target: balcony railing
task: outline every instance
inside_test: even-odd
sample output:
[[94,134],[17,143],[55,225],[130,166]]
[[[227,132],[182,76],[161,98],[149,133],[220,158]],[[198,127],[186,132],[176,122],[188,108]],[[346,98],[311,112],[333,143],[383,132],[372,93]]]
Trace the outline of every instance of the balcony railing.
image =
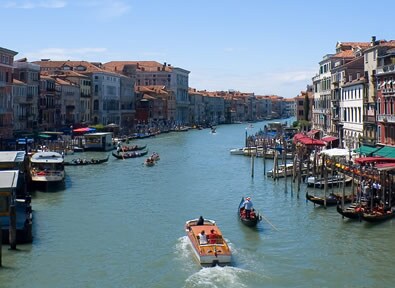
[[364,118],[364,122],[376,123],[376,117],[373,115],[364,115],[363,120]]
[[383,66],[377,68],[377,70],[376,74],[378,75],[382,74],[387,73],[395,72],[395,64],[392,64]]
[[384,122],[395,123],[395,115],[387,114],[381,114],[377,115],[377,121],[380,122]]

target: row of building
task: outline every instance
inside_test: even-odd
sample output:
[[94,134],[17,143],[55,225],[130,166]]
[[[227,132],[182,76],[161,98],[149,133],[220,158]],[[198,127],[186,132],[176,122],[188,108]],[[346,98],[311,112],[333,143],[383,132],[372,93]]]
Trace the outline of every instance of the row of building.
[[313,130],[338,138],[341,147],[352,149],[357,148],[368,151],[370,147],[381,145],[389,146],[395,144],[395,41],[378,40],[373,36],[370,42],[337,42],[335,53],[325,55],[319,63],[319,71],[312,79],[312,83],[295,98],[296,104],[296,116],[298,120],[306,120],[310,122]]
[[235,91],[198,91],[189,87],[189,71],[175,67],[170,64],[151,61],[113,61],[106,63],[79,61],[53,61],[46,59],[29,63],[26,59],[13,60],[17,52],[4,48],[0,48],[0,133],[3,138],[12,138],[16,135],[36,131],[57,131],[64,128],[101,124],[118,124],[126,134],[132,132],[138,124],[148,124],[163,123],[179,125],[217,124],[244,121],[254,121],[270,118],[288,117],[294,114],[294,100],[276,96],[263,96]]

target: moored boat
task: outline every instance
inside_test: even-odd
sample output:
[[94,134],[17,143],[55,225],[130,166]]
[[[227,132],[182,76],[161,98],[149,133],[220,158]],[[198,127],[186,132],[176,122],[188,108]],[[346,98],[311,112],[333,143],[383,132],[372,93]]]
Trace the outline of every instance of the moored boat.
[[369,222],[374,223],[382,222],[387,220],[393,218],[395,214],[395,210],[389,209],[390,210],[386,210],[380,211],[374,210],[370,212],[364,212],[361,216],[362,220]]
[[347,206],[346,206],[342,209],[340,202],[337,205],[337,212],[342,215],[343,218],[356,219],[360,220],[365,208],[362,205],[364,204],[358,203],[353,203]]
[[[223,266],[231,263],[231,251],[226,241],[223,237],[222,233],[216,224],[214,220],[205,219],[202,225],[198,225],[198,219],[187,220],[185,226],[185,230],[193,250],[194,254],[199,262],[203,266],[213,266],[218,265]],[[199,235],[202,231],[209,236],[207,243],[200,242]],[[210,237],[210,233],[216,236],[214,237]]]
[[238,216],[242,223],[247,226],[250,227],[255,227],[262,219],[262,218],[256,210],[254,209],[251,211],[250,216],[251,217],[247,218],[243,204],[246,198],[242,197],[241,201],[238,207]]
[[[335,194],[331,193],[325,198],[312,195],[309,195],[307,191],[306,194],[306,199],[318,205],[325,205],[325,199],[326,201],[326,206],[332,206],[337,205],[337,203],[342,201],[342,196],[340,195]],[[346,195],[346,196],[344,199],[344,203],[351,203],[352,200],[351,197]]]
[[[351,183],[352,181],[352,177],[342,174],[339,174],[328,177],[327,180],[328,187],[334,185],[338,185],[343,183],[343,182],[347,185]],[[323,178],[319,178],[312,176],[311,176],[307,178],[307,186],[312,187],[320,188],[324,188],[325,184],[325,179]]]
[[30,161],[29,166],[30,177],[33,182],[58,182],[63,181],[65,177],[64,166],[64,161],[63,156],[59,153],[55,152],[51,152],[39,152],[35,153],[30,157]]

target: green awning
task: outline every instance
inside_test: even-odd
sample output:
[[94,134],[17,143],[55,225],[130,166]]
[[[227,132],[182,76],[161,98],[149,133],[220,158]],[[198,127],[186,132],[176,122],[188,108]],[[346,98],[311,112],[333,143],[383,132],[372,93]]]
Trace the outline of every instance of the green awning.
[[45,134],[39,134],[38,137],[41,138],[51,138],[52,136]]
[[354,150],[355,153],[362,155],[369,156],[373,156],[373,152],[374,153],[380,150],[382,147],[367,146],[363,145],[357,149]]
[[385,146],[379,150],[373,153],[373,156],[380,156],[388,158],[395,158],[395,147]]

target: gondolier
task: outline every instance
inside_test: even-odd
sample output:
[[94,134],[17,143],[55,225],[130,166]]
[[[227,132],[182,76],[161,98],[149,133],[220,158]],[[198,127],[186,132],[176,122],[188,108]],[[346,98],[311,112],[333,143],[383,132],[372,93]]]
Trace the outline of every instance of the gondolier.
[[243,206],[245,210],[246,214],[246,218],[248,219],[250,218],[250,214],[253,207],[253,204],[250,197],[246,197],[244,203],[243,201]]

